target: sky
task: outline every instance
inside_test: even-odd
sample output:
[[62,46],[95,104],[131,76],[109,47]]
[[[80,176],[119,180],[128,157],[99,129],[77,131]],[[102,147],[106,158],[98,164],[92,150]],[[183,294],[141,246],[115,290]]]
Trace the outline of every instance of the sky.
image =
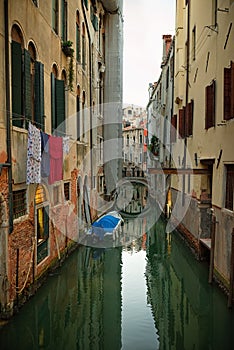
[[148,85],[158,80],[161,71],[162,51],[163,44],[162,35],[167,34],[175,35],[175,6],[176,0],[123,0],[124,36],[123,89],[123,100],[124,104],[134,104],[142,107],[146,107],[148,100]]

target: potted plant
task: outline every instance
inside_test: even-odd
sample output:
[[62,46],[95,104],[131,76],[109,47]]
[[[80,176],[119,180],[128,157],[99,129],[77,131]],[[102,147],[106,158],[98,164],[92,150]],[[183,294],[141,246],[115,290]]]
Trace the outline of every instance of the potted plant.
[[64,53],[67,57],[73,57],[74,49],[72,48],[73,42],[69,40],[68,41],[64,41],[62,44],[62,49]]
[[160,142],[158,138],[154,135],[153,135],[151,139],[151,141],[149,145],[148,144],[148,149],[151,153],[154,156],[158,156],[159,154],[160,146]]

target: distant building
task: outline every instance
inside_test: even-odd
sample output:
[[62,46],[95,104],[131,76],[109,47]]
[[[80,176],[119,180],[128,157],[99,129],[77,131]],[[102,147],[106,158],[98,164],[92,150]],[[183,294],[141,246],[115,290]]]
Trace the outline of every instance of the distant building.
[[144,176],[146,169],[146,158],[147,150],[146,139],[147,135],[146,122],[146,113],[144,109],[132,106],[123,109],[123,177],[128,176],[132,177],[137,176]]

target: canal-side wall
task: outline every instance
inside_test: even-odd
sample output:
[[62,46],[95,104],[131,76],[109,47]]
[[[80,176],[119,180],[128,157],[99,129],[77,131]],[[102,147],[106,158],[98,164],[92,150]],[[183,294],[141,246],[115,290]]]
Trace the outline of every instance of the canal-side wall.
[[[177,227],[180,233],[184,236],[186,240],[192,248],[197,258],[199,258],[201,246],[200,239],[203,238],[211,238],[211,209],[195,198],[185,196],[184,207],[182,204],[182,193],[172,188],[172,203],[173,203],[171,219]],[[234,227],[234,214],[229,210],[213,206],[213,214],[216,220],[215,229],[214,269],[214,276],[218,283],[227,290],[230,288],[231,257],[232,235],[232,231]]]

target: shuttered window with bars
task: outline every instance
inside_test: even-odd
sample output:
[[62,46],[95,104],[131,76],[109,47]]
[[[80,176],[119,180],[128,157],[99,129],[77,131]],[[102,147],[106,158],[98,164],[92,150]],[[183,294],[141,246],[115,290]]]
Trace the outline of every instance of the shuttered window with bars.
[[234,62],[231,62],[230,68],[224,68],[224,120],[229,120],[233,118],[234,118]]
[[234,164],[230,165],[226,165],[226,193],[225,204],[225,208],[229,209],[229,210],[233,211],[234,198]]
[[206,86],[205,93],[205,99],[206,103],[205,107],[205,129],[208,129],[215,126],[215,99],[215,81],[213,80],[212,84],[208,86]]

